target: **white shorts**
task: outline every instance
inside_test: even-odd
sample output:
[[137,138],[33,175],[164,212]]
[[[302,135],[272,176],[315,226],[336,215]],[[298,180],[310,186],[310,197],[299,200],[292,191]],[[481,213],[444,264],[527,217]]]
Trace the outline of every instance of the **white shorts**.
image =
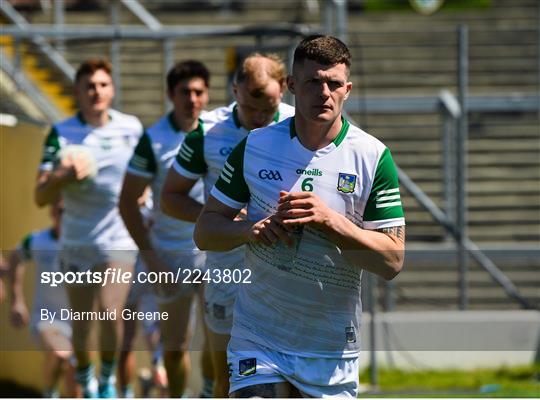
[[34,316],[31,321],[30,328],[31,333],[36,343],[40,344],[41,340],[40,336],[42,331],[49,330],[54,330],[59,332],[63,336],[67,339],[71,340],[72,336],[72,328],[69,322],[63,321],[55,321],[52,323],[49,321],[43,321],[39,320],[39,316]]
[[[156,300],[156,294],[152,287],[152,284],[134,279],[134,281],[131,286],[126,303],[127,307],[135,308],[139,311],[144,313],[151,312],[159,312]],[[147,336],[152,334],[159,329],[159,321],[152,319],[143,319],[141,322],[144,331]],[[135,267],[135,276],[142,271],[147,271],[146,267],[140,257],[138,257]]]
[[[210,282],[205,285],[204,297],[205,303],[205,321],[207,326],[212,332],[223,335],[230,335],[233,319],[233,309],[239,285],[232,282],[228,283],[221,282],[219,283]],[[242,270],[244,265],[245,248],[240,247],[227,252],[207,252],[206,268],[210,271],[218,269],[223,273],[227,269],[231,271],[238,269]]]
[[285,382],[289,382],[303,394],[312,397],[357,397],[359,381],[359,357],[349,358],[313,358],[278,352],[246,340],[232,337],[229,343],[227,354],[230,367],[230,393],[245,387],[262,384]]
[[59,251],[60,269],[65,273],[69,271],[74,272],[83,272],[94,269],[95,267],[105,265],[112,268],[116,267],[115,263],[122,265],[132,265],[136,262],[137,251],[133,250],[104,250],[94,246],[65,246]]
[[207,326],[212,332],[223,335],[230,335],[233,319],[233,309],[239,284],[210,283],[205,285],[204,297],[205,303],[205,321]]
[[[187,269],[198,269],[203,270],[206,254],[196,249],[192,250],[174,250],[162,249],[155,245],[155,251],[161,259],[179,279],[177,282],[178,287],[176,291],[172,293],[162,291],[160,285],[153,285],[156,295],[156,300],[158,304],[166,304],[177,300],[182,297],[191,297],[200,289],[201,284],[191,282],[191,275],[181,272]],[[179,268],[180,272],[178,273]]]

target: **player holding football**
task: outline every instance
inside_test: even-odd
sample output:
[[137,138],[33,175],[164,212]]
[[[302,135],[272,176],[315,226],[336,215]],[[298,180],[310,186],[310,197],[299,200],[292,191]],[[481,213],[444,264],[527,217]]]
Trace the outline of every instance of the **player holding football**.
[[[304,39],[295,50],[292,75],[287,78],[288,88],[296,96],[296,115],[283,122],[254,131],[233,150],[201,213],[195,229],[195,241],[202,250],[225,251],[246,244],[246,267],[252,270],[251,284],[241,285],[234,306],[234,319],[228,351],[228,360],[231,366],[231,397],[356,396],[358,385],[359,330],[361,309],[360,294],[361,273],[364,269],[390,280],[402,269],[404,248],[404,220],[395,165],[387,146],[341,117],[342,107],[352,88],[349,78],[350,54],[345,44],[333,37],[316,35]],[[247,205],[247,221],[235,220],[236,214]]]
[[[200,177],[204,183],[206,198],[217,179],[228,156],[237,143],[246,137],[250,130],[278,122],[294,114],[294,108],[280,101],[286,89],[286,67],[276,55],[255,53],[247,57],[235,74],[233,89],[236,101],[227,107],[222,107],[203,115],[204,131],[194,132],[187,136],[166,179],[162,192],[162,201],[165,211],[178,218],[195,222],[202,208],[202,204],[188,195]],[[205,319],[209,332],[215,374],[214,397],[227,397],[229,369],[227,363],[225,350],[230,338],[233,306],[238,286],[232,283],[208,282],[205,286]],[[242,268],[244,251],[241,247],[226,253],[207,252],[207,271],[212,273],[217,270]]]
[[[118,211],[117,204],[123,178],[130,156],[142,133],[142,125],[136,117],[118,112],[110,108],[114,95],[114,88],[110,63],[101,59],[92,59],[82,63],[76,72],[75,83],[75,94],[80,111],[74,116],[54,125],[46,139],[35,191],[35,199],[38,206],[43,206],[52,202],[61,194],[64,201],[65,212],[61,224],[62,236],[60,242],[60,264],[63,271],[105,271],[109,266],[132,273],[136,247],[125,227]],[[96,378],[89,351],[89,334],[92,320],[72,320],[74,349],[77,360],[77,380],[81,384],[84,397],[115,397],[115,365],[117,344],[121,336],[122,318],[115,321],[105,320],[99,321],[100,328],[101,364],[99,382]],[[130,284],[110,283],[102,287],[97,284],[75,284],[66,285],[71,309],[75,312],[92,312],[96,301],[100,311],[121,309],[125,301]]]

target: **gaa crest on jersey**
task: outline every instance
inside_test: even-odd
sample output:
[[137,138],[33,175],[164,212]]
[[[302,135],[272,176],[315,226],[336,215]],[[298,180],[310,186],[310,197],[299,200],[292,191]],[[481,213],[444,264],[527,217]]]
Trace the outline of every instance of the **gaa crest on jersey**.
[[100,139],[100,145],[103,150],[111,150],[112,148],[112,143],[111,138],[107,137],[105,137]]
[[251,358],[247,359],[243,359],[239,361],[239,375],[246,376],[252,375],[256,373],[256,358]]
[[344,193],[353,193],[355,188],[357,176],[353,174],[341,173],[340,171],[338,178],[337,190]]

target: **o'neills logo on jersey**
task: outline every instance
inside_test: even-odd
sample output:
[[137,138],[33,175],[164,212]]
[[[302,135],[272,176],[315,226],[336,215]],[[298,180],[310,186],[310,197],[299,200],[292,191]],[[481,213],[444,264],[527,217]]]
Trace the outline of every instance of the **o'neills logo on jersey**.
[[283,181],[282,177],[279,171],[277,170],[271,170],[261,169],[258,174],[259,177],[264,180],[270,180]]
[[319,176],[323,176],[323,172],[320,170],[316,168],[307,170],[303,169],[297,169],[296,172],[299,175]]

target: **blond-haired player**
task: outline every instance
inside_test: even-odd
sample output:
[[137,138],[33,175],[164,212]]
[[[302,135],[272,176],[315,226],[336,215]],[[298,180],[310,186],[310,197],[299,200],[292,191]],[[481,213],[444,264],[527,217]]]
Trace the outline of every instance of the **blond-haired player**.
[[[204,131],[191,133],[185,140],[167,177],[162,193],[162,203],[165,211],[177,218],[195,222],[202,208],[202,204],[189,197],[188,193],[200,178],[204,182],[206,199],[232,149],[253,130],[281,121],[294,113],[294,109],[281,101],[286,88],[286,69],[282,61],[276,55],[255,53],[246,58],[236,73],[234,79],[233,90],[236,101],[227,107],[222,107],[203,115]],[[227,274],[234,269],[241,270],[243,265],[243,249],[236,249],[229,252],[213,252],[207,254],[205,296],[205,318],[209,331],[215,374],[214,397],[226,397],[228,392],[228,369],[225,350],[230,337],[230,332],[232,325],[232,311],[238,285],[218,279],[218,275]]]

